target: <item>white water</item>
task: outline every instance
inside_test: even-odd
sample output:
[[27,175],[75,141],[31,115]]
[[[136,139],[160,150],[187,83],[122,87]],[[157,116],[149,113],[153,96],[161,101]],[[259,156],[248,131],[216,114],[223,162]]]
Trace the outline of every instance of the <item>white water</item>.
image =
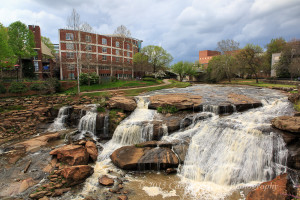
[[49,132],[54,132],[64,130],[66,130],[65,123],[66,118],[68,117],[69,113],[70,106],[64,106],[59,109],[58,115],[55,119],[53,123],[51,124],[47,130]]
[[89,135],[91,137],[96,141],[97,140],[96,133],[96,126],[97,110],[97,106],[99,106],[95,104],[91,104],[86,106],[88,109],[83,117],[82,116],[78,125],[78,129],[80,132],[80,137],[78,138],[82,139],[85,135]]

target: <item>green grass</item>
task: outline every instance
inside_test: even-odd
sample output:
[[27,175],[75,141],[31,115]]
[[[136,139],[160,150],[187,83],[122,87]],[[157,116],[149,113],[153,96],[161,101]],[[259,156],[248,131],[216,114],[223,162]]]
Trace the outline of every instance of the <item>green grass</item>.
[[23,110],[26,108],[24,106],[20,105],[17,105],[13,106],[7,106],[3,108],[3,107],[0,108],[0,112],[7,112],[15,110]]
[[[160,80],[154,81],[136,81],[138,80],[130,81],[120,80],[116,82],[111,82],[99,84],[92,85],[90,86],[84,85],[80,86],[80,91],[82,92],[91,91],[95,91],[109,89],[117,89],[122,88],[137,87],[150,86],[160,84],[161,82]],[[65,94],[76,93],[77,91],[77,86],[72,88],[71,88],[64,92]]]
[[299,112],[300,112],[300,101],[296,102],[294,105],[294,109]]
[[296,88],[298,86],[294,85],[291,85],[277,84],[266,83],[262,81],[259,81],[257,84],[255,79],[240,79],[236,80],[232,80],[231,83],[230,83],[227,81],[222,82],[223,84],[232,84],[247,85],[261,87],[266,87],[270,88],[275,87],[292,88]]

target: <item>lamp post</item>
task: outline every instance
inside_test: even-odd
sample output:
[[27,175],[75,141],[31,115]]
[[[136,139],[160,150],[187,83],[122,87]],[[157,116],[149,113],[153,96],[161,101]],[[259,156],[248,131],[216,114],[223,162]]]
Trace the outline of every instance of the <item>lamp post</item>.
[[18,70],[20,65],[17,64],[13,66],[17,69],[17,83],[18,81]]

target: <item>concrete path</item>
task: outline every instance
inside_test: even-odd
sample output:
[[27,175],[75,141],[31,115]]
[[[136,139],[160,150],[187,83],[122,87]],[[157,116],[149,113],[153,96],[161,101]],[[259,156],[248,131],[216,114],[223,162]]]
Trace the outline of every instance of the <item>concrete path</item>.
[[170,79],[164,79],[163,82],[163,84],[155,85],[151,86],[139,87],[126,88],[114,89],[109,89],[97,90],[91,91],[81,92],[80,94],[92,93],[99,92],[109,92],[122,91],[136,89],[150,88],[154,87],[168,85],[172,83],[168,80]]

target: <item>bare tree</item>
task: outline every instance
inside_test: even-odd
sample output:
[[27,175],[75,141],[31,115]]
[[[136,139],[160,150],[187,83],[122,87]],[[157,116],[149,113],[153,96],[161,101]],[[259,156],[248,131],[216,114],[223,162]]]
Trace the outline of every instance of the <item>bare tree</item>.
[[125,57],[124,54],[125,44],[126,38],[130,38],[131,36],[131,32],[125,27],[127,26],[121,25],[114,31],[114,35],[121,39],[122,43],[122,60],[123,76],[123,80],[124,78],[124,69],[125,65],[124,58]]

